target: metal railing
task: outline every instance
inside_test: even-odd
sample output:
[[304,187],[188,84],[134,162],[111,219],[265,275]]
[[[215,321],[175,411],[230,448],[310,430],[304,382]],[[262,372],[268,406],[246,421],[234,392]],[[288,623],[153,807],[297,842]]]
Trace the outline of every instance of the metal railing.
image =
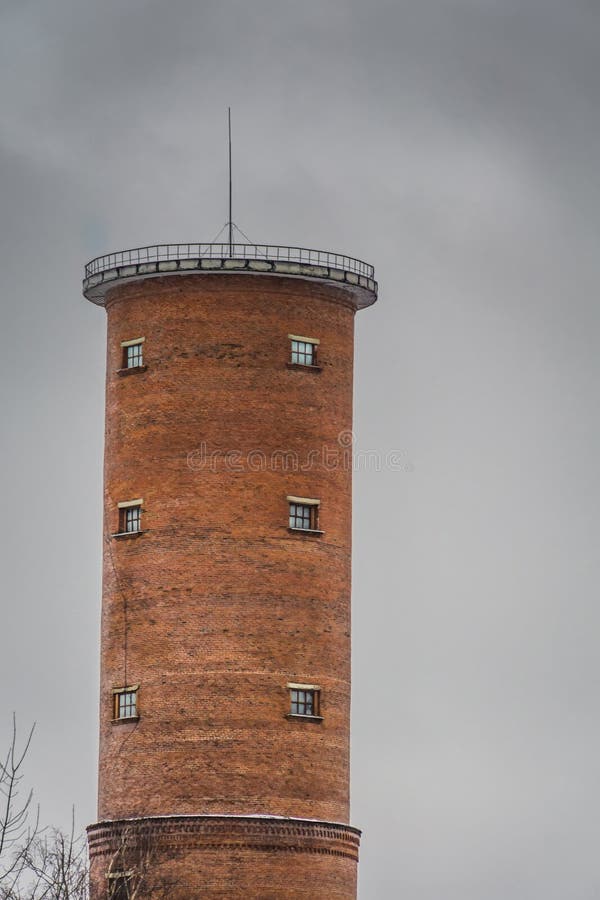
[[276,262],[289,262],[326,267],[350,272],[370,278],[374,278],[374,267],[362,261],[338,253],[294,247],[260,244],[198,243],[180,243],[155,245],[108,254],[95,258],[86,265],[85,272],[86,278],[123,266],[172,260],[195,259],[229,259],[260,260]]

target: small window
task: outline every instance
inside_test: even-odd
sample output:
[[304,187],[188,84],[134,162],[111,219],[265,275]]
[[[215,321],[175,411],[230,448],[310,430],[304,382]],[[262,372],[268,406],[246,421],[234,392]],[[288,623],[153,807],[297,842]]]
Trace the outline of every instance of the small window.
[[292,365],[311,366],[317,366],[317,350],[319,343],[317,339],[301,337],[294,335],[289,335],[291,343],[291,352],[290,361]]
[[315,507],[294,503],[290,503],[290,514],[289,523],[290,527],[303,530],[314,530],[316,527]]
[[126,368],[135,368],[143,365],[143,346],[141,343],[129,346],[125,348],[126,352]]
[[138,686],[121,688],[113,690],[113,700],[114,704],[113,719],[118,720],[136,719],[139,717],[137,696],[138,692]]
[[290,692],[290,716],[296,716],[312,718],[321,718],[320,711],[320,687],[313,685],[303,685],[289,684],[288,688]]
[[141,521],[142,505],[141,501],[135,501],[122,504],[119,504],[119,534],[131,534],[141,532]]
[[141,530],[141,507],[137,506],[124,509],[124,526],[123,530],[126,532],[136,532]]
[[289,528],[294,530],[311,531],[319,531],[318,519],[319,507],[319,501],[292,497],[288,497],[289,507]]
[[144,368],[143,351],[144,338],[138,338],[130,341],[123,341],[121,344],[123,354],[122,359],[122,371],[134,369],[140,369]]

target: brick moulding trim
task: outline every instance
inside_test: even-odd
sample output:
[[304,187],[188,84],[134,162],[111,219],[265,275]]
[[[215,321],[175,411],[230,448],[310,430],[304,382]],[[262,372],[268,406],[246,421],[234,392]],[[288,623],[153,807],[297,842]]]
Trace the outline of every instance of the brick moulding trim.
[[106,821],[89,826],[87,830],[91,858],[103,857],[114,853],[121,844],[123,833],[134,845],[136,838],[155,841],[157,850],[183,849],[190,851],[223,849],[277,852],[289,852],[343,856],[357,861],[361,832],[349,825],[314,820],[264,816],[198,816],[164,816]]

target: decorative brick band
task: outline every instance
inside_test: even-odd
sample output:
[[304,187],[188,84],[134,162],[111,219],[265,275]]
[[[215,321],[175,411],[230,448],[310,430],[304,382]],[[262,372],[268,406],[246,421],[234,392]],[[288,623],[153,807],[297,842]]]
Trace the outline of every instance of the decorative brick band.
[[354,308],[359,309],[372,305],[377,300],[377,282],[371,278],[354,272],[330,267],[302,263],[252,259],[206,258],[190,259],[186,258],[149,262],[142,262],[119,266],[91,275],[83,280],[83,293],[87,299],[98,305],[105,306],[108,290],[125,281],[132,281],[166,275],[187,274],[255,274],[288,276],[330,281],[350,292]]
[[125,839],[129,847],[143,841],[157,850],[223,850],[227,849],[318,854],[345,857],[357,862],[361,831],[348,825],[314,820],[263,816],[166,816],[106,821],[89,826],[87,830],[91,860],[101,857],[111,857],[122,848]]

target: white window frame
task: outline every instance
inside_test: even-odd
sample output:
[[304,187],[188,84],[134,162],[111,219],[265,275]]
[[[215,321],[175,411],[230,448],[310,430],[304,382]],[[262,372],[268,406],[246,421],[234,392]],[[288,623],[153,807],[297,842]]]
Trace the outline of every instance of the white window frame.
[[[311,511],[310,516],[311,522],[313,522],[318,526],[318,520],[319,508],[321,503],[320,499],[299,497],[288,494],[287,499],[289,506],[288,528],[292,531],[300,533],[315,534],[323,534],[322,530],[318,527],[304,528],[296,525],[292,525],[292,506],[297,507],[309,507]],[[296,512],[293,518],[297,518]]]
[[[139,688],[139,684],[122,687],[113,688],[112,692],[113,698],[113,722],[125,722],[137,720],[140,716],[139,711],[139,704],[138,700]],[[119,697],[126,694],[131,694],[135,695],[135,714],[128,716],[122,716],[118,715],[120,707],[119,702]]]
[[[143,351],[143,345],[145,341],[145,336],[121,342],[122,354],[123,354],[122,361],[122,368],[127,370],[131,369],[142,368],[144,367]],[[141,347],[140,356],[140,361],[133,365],[129,365],[129,357],[128,348],[139,346]]]
[[[317,352],[320,342],[319,338],[313,338],[299,335],[287,334],[290,341],[290,365],[304,366],[309,368],[318,366]],[[293,356],[306,356],[306,351],[298,349],[294,349],[294,344],[302,344],[312,346],[311,362],[303,362]]]
[[[140,534],[142,533],[142,524],[143,502],[142,497],[134,500],[118,502],[117,506],[119,513],[119,530],[112,536],[118,536]],[[126,511],[135,507],[139,507],[140,512],[138,521],[139,525],[138,530],[127,530],[124,524],[126,517]]]
[[[322,721],[321,708],[321,701],[322,689],[320,685],[316,684],[294,683],[287,683],[286,687],[289,693],[289,701],[290,705],[288,715],[289,718],[298,719],[304,719]],[[292,712],[293,694],[294,690],[296,692],[313,693],[313,714],[305,714],[296,712]]]

